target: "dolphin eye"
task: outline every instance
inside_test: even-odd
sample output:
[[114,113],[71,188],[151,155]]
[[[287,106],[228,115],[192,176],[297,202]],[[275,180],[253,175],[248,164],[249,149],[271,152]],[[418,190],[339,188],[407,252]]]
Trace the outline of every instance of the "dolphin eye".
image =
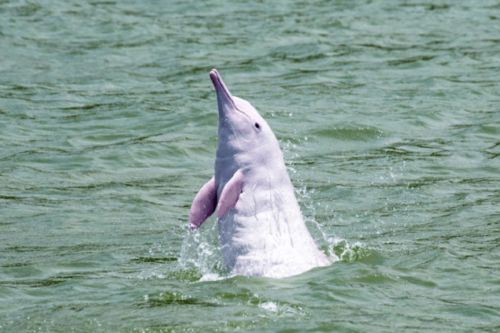
[[254,125],[256,129],[260,130],[260,128],[261,128],[259,123],[256,122]]

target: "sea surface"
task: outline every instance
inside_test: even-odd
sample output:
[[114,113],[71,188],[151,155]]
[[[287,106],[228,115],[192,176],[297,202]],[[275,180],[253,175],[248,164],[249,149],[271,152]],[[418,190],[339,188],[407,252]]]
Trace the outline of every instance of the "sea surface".
[[[0,0],[0,332],[500,332],[500,4],[499,0],[463,1],[428,0],[332,1],[20,1]],[[217,118],[215,96],[207,73],[217,67],[233,94],[249,100],[266,118],[279,139],[306,223],[322,251],[340,257],[333,265],[285,279],[234,277],[226,273],[219,251],[215,219],[209,220],[197,234],[187,231],[187,216],[193,196],[212,174],[216,143]]]

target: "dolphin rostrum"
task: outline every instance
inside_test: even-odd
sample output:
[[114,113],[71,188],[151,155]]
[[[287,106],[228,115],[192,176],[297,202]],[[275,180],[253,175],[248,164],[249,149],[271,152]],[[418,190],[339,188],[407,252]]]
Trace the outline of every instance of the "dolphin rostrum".
[[219,237],[225,264],[233,275],[261,276],[278,278],[295,275],[319,266],[326,266],[331,263],[330,259],[318,249],[303,220],[277,139],[267,123],[249,102],[232,95],[226,86],[217,70],[213,69],[209,74],[216,91],[219,117],[218,134],[218,143],[215,165],[215,174],[199,191],[193,200],[189,216],[190,229],[197,229],[210,216],[215,212],[218,218]]

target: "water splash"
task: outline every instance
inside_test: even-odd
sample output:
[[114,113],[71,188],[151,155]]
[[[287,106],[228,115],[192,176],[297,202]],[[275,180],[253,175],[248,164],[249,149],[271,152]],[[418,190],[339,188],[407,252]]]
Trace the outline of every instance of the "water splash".
[[383,259],[379,252],[372,248],[371,248],[360,242],[355,242],[351,245],[347,240],[340,238],[330,238],[329,242],[331,245],[331,249],[339,259],[339,261],[348,263],[357,262],[363,262],[380,263]]
[[220,250],[218,238],[217,224],[207,220],[206,224],[210,224],[210,227],[201,228],[193,232],[188,230],[183,240],[180,256],[178,263],[181,269],[196,269],[201,275],[200,281],[211,281],[223,279],[229,276],[225,268]]

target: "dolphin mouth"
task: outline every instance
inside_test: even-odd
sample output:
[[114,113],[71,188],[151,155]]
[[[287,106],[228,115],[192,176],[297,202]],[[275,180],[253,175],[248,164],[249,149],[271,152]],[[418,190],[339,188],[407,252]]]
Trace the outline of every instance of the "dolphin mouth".
[[217,96],[220,102],[228,102],[235,108],[237,107],[236,106],[229,90],[223,81],[221,77],[221,76],[216,69],[212,69],[210,72],[210,78],[214,87],[216,91]]

